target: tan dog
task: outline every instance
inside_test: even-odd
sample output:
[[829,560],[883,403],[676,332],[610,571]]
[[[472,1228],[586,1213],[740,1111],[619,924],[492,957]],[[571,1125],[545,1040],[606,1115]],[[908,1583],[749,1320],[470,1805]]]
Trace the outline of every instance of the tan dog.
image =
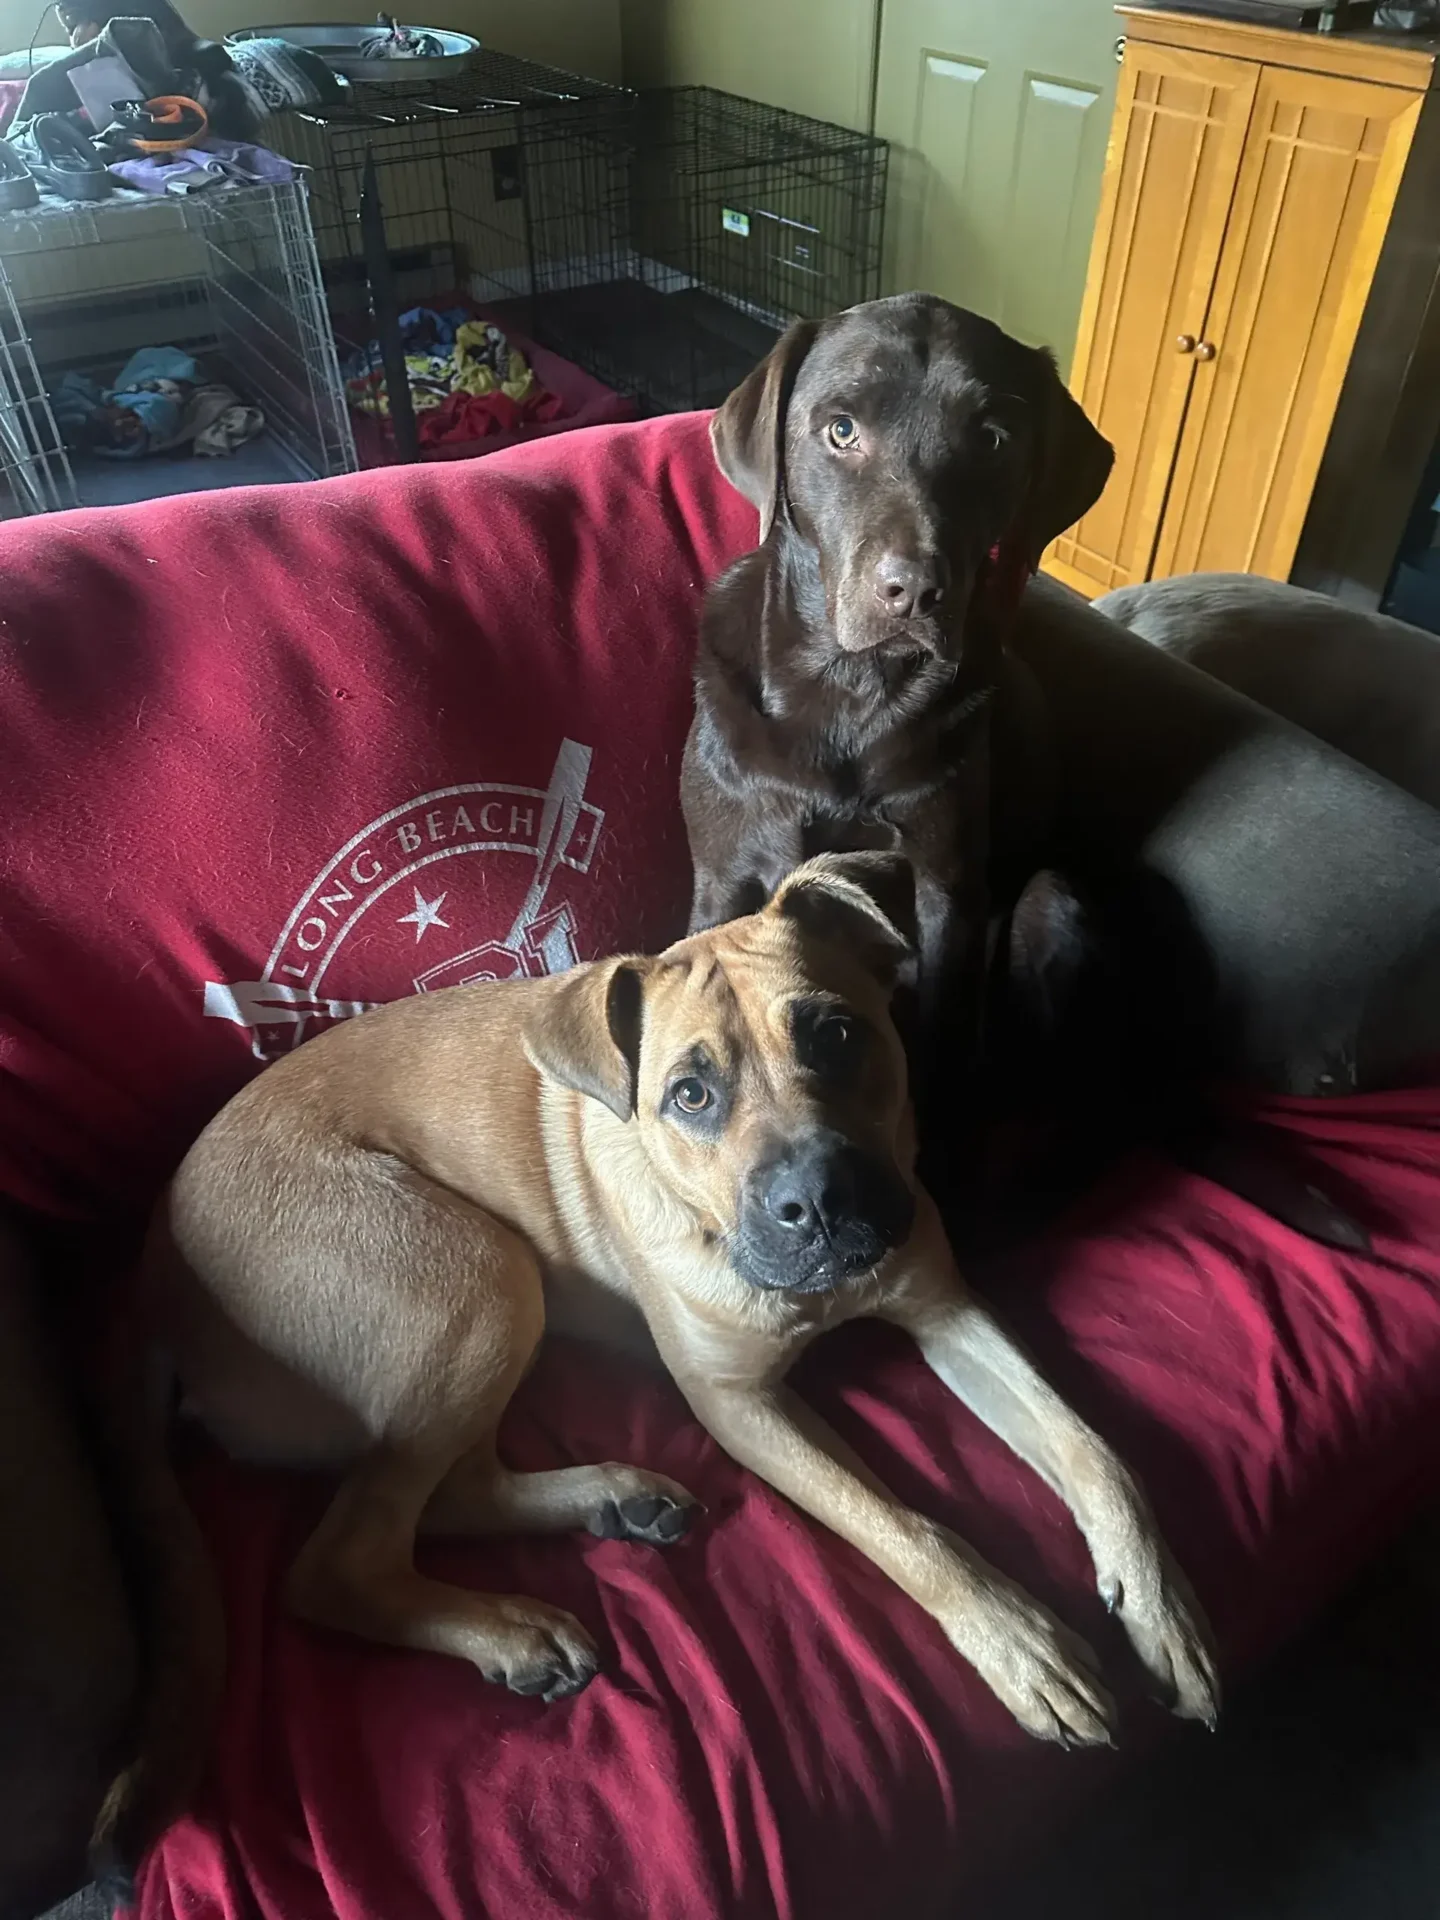
[[592,1335],[619,1321],[642,1322],[701,1423],[738,1460],[865,1553],[931,1614],[1027,1730],[1066,1744],[1108,1743],[1116,1714],[1086,1644],[943,1528],[900,1506],[782,1383],[797,1354],[824,1329],[861,1314],[907,1327],[940,1377],[1066,1500],[1089,1544],[1102,1594],[1121,1619],[1155,1689],[1184,1716],[1213,1722],[1219,1689],[1203,1620],[1128,1471],[1047,1385],[960,1281],[932,1200],[916,1186],[903,1054],[887,1010],[893,970],[915,941],[910,870],[889,855],[818,858],[795,872],[764,911],[682,942],[655,959],[610,959],[548,980],[467,986],[398,1002],[344,1025],[273,1066],[227,1106],[184,1160],[156,1227],[149,1262],[191,1408],[237,1456],[347,1468],[341,1487],[289,1576],[289,1603],[306,1619],[389,1643],[455,1654],[517,1691],[554,1699],[582,1688],[598,1669],[595,1646],[575,1619],[536,1600],[472,1593],[422,1577],[413,1566],[416,1534],[571,1528],[665,1544],[685,1531],[695,1506],[685,1489],[640,1467],[614,1464],[517,1474],[496,1457],[495,1431],[546,1327]]

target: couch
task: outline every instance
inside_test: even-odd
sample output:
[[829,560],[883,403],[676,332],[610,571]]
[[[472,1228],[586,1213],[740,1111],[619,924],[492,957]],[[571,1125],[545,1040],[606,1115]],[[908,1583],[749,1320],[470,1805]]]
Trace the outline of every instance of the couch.
[[[264,1063],[366,1005],[479,977],[557,971],[578,957],[663,943],[683,927],[689,872],[675,786],[690,704],[689,650],[704,582],[755,539],[755,515],[718,478],[699,416],[598,429],[470,462],[56,517],[0,528],[0,1197],[87,1253],[48,1283],[117,1298],[148,1204],[198,1126]],[[191,1451],[185,1478],[222,1573],[232,1642],[226,1706],[205,1793],[140,1874],[142,1920],[506,1919],[947,1915],[1168,1733],[1094,1592],[1081,1539],[1051,1494],[953,1402],[900,1338],[859,1324],[808,1356],[799,1383],[898,1495],[948,1523],[1094,1639],[1126,1706],[1123,1751],[1077,1757],[1028,1741],[927,1619],[871,1567],[718,1453],[663,1377],[556,1344],[511,1409],[501,1443],[521,1467],[629,1457],[689,1484],[709,1510],[692,1537],[666,1554],[586,1537],[437,1545],[430,1561],[448,1579],[534,1594],[575,1611],[603,1646],[603,1676],[557,1707],[506,1695],[455,1663],[325,1636],[285,1619],[275,1600],[284,1567],[326,1499],[324,1485]],[[1216,1627],[1232,1680],[1297,1629],[1440,1481],[1440,1087],[1404,1070],[1370,990],[1381,975],[1404,990],[1436,932],[1412,883],[1371,926],[1365,982],[1341,925],[1325,1022],[1341,1057],[1371,1061],[1364,1093],[1313,1099],[1324,1069],[1283,990],[1283,960],[1324,973],[1330,922],[1294,869],[1316,821],[1254,797],[1267,750],[1291,798],[1316,780],[1347,882],[1436,867],[1440,819],[1222,688],[1044,590],[1033,596],[1020,646],[1057,703],[1070,835],[1152,863],[1191,902],[1222,982],[1215,1045],[1253,1081],[1248,1110],[1308,1151],[1367,1219],[1371,1252],[1331,1252],[1151,1153],[1131,1156],[1063,1220],[976,1272],[1071,1398],[1139,1470]],[[1278,936],[1231,913],[1216,845],[1296,900]]]

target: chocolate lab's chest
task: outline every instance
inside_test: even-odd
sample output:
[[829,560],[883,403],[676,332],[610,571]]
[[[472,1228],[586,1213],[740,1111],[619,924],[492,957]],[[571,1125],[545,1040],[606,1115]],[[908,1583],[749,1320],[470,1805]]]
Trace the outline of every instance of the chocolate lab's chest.
[[788,738],[775,740],[777,762],[788,767],[813,804],[841,815],[873,816],[900,825],[944,802],[983,757],[987,696],[929,704],[896,717],[842,708],[780,729]]

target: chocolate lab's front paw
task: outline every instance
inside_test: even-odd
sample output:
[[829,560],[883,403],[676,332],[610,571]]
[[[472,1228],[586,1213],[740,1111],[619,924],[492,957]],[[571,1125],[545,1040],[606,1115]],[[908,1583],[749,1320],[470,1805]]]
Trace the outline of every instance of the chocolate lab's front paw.
[[1099,1678],[1098,1659],[1086,1642],[1018,1587],[992,1577],[982,1598],[972,1597],[945,1627],[952,1641],[1030,1734],[1066,1747],[1113,1746],[1117,1716],[1115,1702]]
[[1125,1570],[1100,1573],[1097,1586],[1104,1602],[1121,1623],[1147,1675],[1153,1696],[1179,1717],[1199,1721],[1213,1730],[1218,1720],[1221,1690],[1213,1635],[1188,1581],[1162,1542],[1147,1542]]

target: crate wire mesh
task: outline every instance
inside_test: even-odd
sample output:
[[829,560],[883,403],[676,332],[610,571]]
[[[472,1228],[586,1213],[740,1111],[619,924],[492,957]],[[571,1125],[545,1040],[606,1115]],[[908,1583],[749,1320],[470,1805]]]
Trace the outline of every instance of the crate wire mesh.
[[888,145],[880,139],[703,87],[648,90],[627,107],[581,121],[565,108],[527,119],[522,131],[522,153],[534,270],[534,328],[538,338],[616,388],[640,395],[657,412],[718,404],[794,319],[816,318],[879,294]]
[[[373,326],[384,343],[396,309],[459,292],[656,412],[716,404],[794,319],[822,315],[879,293],[888,146],[881,140],[706,88],[666,88],[641,94],[485,51],[457,78],[435,83],[354,86],[345,105],[272,122],[272,144],[312,170],[316,237],[334,317],[354,343]],[[373,165],[383,274],[361,232],[367,163]]]
[[[93,205],[56,205],[0,216],[0,474],[9,495],[0,512],[31,512],[251,480],[305,479],[354,470],[357,460],[315,253],[304,182],[218,189],[181,198],[113,199]],[[192,454],[117,461],[66,453],[46,391],[67,368],[112,374],[139,346],[179,346],[202,361],[208,377],[225,382],[265,414],[265,434],[230,460],[198,461]]]
[[392,273],[401,303],[416,303],[457,290],[486,305],[529,299],[534,282],[521,157],[523,127],[558,110],[578,133],[635,97],[618,87],[487,50],[476,55],[460,75],[439,81],[353,84],[344,105],[278,117],[266,130],[271,145],[311,170],[315,235],[333,310],[348,332],[358,332],[367,318],[367,277],[359,219],[367,162],[374,164]]
[[59,510],[79,503],[72,470],[27,333],[0,255],[0,483],[0,519]]

